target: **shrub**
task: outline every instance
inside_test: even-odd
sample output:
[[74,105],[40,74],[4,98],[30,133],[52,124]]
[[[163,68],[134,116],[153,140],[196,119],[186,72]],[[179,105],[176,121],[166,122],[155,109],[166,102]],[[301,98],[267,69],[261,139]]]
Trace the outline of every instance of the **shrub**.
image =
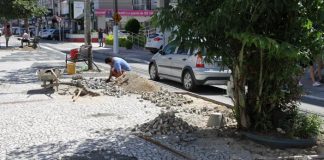
[[126,40],[125,47],[127,49],[132,49],[133,44],[130,40]]
[[298,113],[294,119],[294,122],[292,126],[292,130],[291,134],[295,137],[309,138],[310,137],[318,135],[320,133],[320,129],[322,121],[319,116],[315,115],[307,115],[299,113]]
[[119,38],[119,46],[121,47],[125,47],[126,43],[126,40],[128,39],[124,38]]
[[106,38],[105,42],[107,46],[108,45],[113,45],[113,35],[107,35]]
[[133,19],[128,20],[125,26],[125,30],[129,32],[131,32],[137,34],[139,33],[140,25],[139,21],[138,20],[133,18]]

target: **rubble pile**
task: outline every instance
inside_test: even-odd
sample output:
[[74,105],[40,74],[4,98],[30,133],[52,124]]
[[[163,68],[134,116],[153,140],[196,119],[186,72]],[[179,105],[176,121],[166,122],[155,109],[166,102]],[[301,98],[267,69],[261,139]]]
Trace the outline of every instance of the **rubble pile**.
[[137,130],[145,133],[143,134],[149,136],[154,135],[166,135],[179,134],[190,133],[196,130],[196,127],[191,126],[180,118],[176,117],[174,112],[165,112],[167,113],[162,113],[152,121],[145,123],[135,128],[135,132]]
[[151,82],[137,75],[132,73],[129,73],[124,76],[116,79],[116,80],[112,82],[106,83],[106,79],[102,78],[93,78],[85,79],[81,76],[75,75],[77,76],[72,77],[72,84],[78,87],[86,87],[87,89],[96,90],[100,90],[101,93],[105,95],[114,96],[120,97],[129,93],[139,94],[144,93],[153,93],[158,92],[159,88]]
[[101,90],[101,93],[105,95],[114,96],[115,96],[119,97],[127,94],[128,93],[121,88],[121,87],[114,85],[114,82],[106,83],[106,79],[98,78],[91,78],[89,79],[84,79],[80,82],[82,86],[86,86],[84,87],[94,90]]
[[130,72],[128,73],[122,77],[117,78],[115,81],[115,85],[119,86],[125,90],[131,93],[136,93],[134,94],[145,92],[157,92],[160,90],[159,87],[152,82],[134,73]]
[[169,108],[171,106],[182,106],[193,102],[193,100],[187,98],[180,94],[173,93],[166,91],[168,90],[162,90],[162,89],[158,92],[153,92],[149,93],[145,92],[141,94],[141,99],[150,101],[160,107],[165,107]]

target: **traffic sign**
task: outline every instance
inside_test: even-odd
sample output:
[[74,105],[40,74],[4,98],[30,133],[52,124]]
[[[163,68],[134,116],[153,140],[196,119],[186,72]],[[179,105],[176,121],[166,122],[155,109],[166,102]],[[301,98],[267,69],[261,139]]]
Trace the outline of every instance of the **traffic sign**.
[[122,18],[119,13],[114,13],[114,14],[113,18],[115,22],[119,23]]

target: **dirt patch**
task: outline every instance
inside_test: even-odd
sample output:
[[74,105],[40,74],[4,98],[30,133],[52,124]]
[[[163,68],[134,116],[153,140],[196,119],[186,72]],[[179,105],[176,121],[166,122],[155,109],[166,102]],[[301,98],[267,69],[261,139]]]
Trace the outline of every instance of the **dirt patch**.
[[119,86],[125,90],[126,91],[132,93],[152,92],[157,92],[161,89],[153,83],[146,79],[134,73],[130,72],[124,76],[117,79],[116,78],[115,85]]

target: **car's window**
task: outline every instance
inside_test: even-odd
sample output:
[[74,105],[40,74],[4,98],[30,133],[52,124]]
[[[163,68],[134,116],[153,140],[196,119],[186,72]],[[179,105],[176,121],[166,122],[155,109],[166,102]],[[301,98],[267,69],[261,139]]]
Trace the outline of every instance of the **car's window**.
[[160,34],[151,34],[150,33],[149,38],[154,38],[158,36]]
[[187,55],[188,54],[188,50],[190,49],[183,47],[185,46],[181,44],[178,49],[177,52],[177,54],[182,55]]
[[166,55],[171,54],[173,54],[175,52],[176,46],[177,45],[175,45],[171,43],[164,47],[164,50],[163,50]]

